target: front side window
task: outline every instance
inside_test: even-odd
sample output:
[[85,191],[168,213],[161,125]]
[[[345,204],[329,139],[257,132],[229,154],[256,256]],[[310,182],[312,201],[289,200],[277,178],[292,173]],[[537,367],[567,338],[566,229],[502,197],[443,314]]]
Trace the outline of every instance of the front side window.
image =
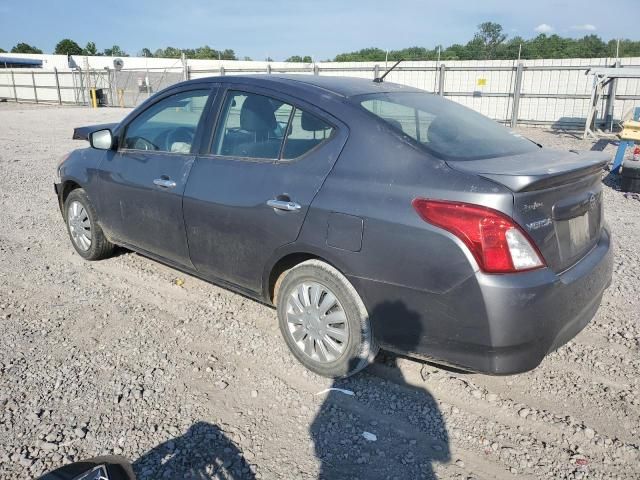
[[333,127],[324,121],[313,115],[300,109],[296,109],[291,121],[282,155],[282,159],[287,160],[297,158],[311,150],[321,143],[330,138],[333,132]]
[[217,129],[212,148],[212,154],[219,155],[263,159],[278,159],[293,108],[291,105],[271,97],[252,93],[232,91],[227,95],[222,111],[222,115]]
[[198,125],[202,116],[209,94],[209,90],[196,90],[174,94],[161,100],[150,107],[132,121],[127,127],[124,140],[124,148],[130,149],[177,153],[190,153]]
[[405,93],[385,93],[366,95],[354,98],[360,105],[405,134],[412,138],[438,157],[450,160],[470,160],[520,154],[538,149],[532,142],[514,134],[509,130],[496,122],[470,109],[456,103],[431,94],[403,92]]

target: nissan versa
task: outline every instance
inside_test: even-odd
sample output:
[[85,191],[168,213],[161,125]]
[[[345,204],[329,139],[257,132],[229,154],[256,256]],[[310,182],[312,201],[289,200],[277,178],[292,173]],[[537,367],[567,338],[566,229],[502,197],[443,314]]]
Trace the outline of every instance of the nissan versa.
[[593,317],[612,276],[611,235],[603,219],[601,172],[607,161],[603,153],[547,150],[461,105],[408,86],[344,77],[266,75],[198,79],[177,84],[153,96],[119,123],[76,128],[74,138],[89,140],[91,147],[73,151],[58,165],[55,189],[74,249],[87,260],[106,258],[117,244],[276,307],[282,336],[295,357],[311,371],[330,377],[349,376],[366,366],[375,357],[378,347],[488,374],[513,374],[535,368],[547,354],[575,336]]

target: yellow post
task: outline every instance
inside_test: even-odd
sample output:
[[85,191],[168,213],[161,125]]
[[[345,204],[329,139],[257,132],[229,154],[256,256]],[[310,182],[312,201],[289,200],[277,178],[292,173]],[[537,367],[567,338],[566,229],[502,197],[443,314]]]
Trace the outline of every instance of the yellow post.
[[622,140],[640,141],[640,121],[630,120],[623,123],[623,129],[619,136]]
[[124,89],[119,89],[117,90],[118,102],[120,107],[124,107]]
[[97,108],[97,101],[96,88],[91,88],[90,90],[91,94],[92,106],[93,108]]

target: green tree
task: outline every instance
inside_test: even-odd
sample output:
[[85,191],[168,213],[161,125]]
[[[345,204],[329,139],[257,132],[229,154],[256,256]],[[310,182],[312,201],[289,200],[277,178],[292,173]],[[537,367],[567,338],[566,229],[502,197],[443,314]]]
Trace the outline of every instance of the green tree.
[[606,47],[607,51],[607,56],[612,57],[616,57],[616,50],[618,53],[621,57],[635,57],[640,56],[640,41],[635,41],[627,39],[619,39],[619,49],[618,46],[618,40],[613,39],[608,42]]
[[314,62],[313,61],[312,57],[307,55],[303,57],[298,55],[293,55],[285,60],[285,62],[309,63],[310,63]]
[[169,47],[169,46],[164,49],[158,49],[154,54],[154,56],[158,57],[171,58],[180,58],[181,56],[182,51],[180,49],[173,47]]
[[0,53],[7,53],[6,50],[5,50],[1,48],[0,49]]
[[495,59],[497,51],[506,39],[507,35],[503,33],[503,28],[500,24],[493,22],[484,22],[478,25],[478,30],[471,41],[467,44],[467,48],[471,49],[475,58],[486,59]]
[[389,51],[388,58],[389,61],[396,61],[401,59],[408,60],[433,60],[437,58],[437,50],[430,50],[426,48],[422,47],[414,46],[415,47],[410,47],[399,50],[395,50]]
[[129,55],[117,45],[114,45],[110,48],[104,49],[103,53],[106,56],[121,57],[125,57]]
[[219,50],[214,49],[207,45],[197,48],[181,49],[169,46],[164,49],[157,49],[153,56],[157,57],[172,58],[180,58],[183,52],[187,58],[196,59],[212,59],[233,60],[237,60],[234,50],[231,49]]
[[74,41],[70,39],[66,38],[57,43],[56,48],[55,46],[54,54],[61,55],[81,55],[83,52],[82,48]]
[[152,57],[154,56],[150,49],[146,48],[142,48],[142,49],[139,56],[146,57]]
[[379,48],[374,47],[370,47],[354,52],[340,54],[335,57],[335,62],[346,62],[369,61],[385,61],[386,52]]
[[[493,22],[485,22],[478,25],[478,30],[472,39],[465,44],[454,44],[440,50],[440,60],[518,59],[519,51],[521,59],[615,57],[618,40],[612,40],[606,43],[596,35],[588,35],[580,39],[542,34],[527,40],[518,36],[508,40],[500,24]],[[388,61],[395,61],[401,58],[408,60],[436,60],[438,56],[438,48],[431,49],[416,46],[388,52]],[[371,61],[380,62],[385,60],[387,52],[378,48],[372,47],[353,52],[337,54],[334,61],[342,62]],[[640,56],[640,41],[620,39],[619,55],[625,57]],[[298,61],[299,56],[294,56],[289,58]]]
[[11,49],[11,53],[36,54],[43,54],[42,50],[39,49],[26,43],[21,42],[17,44]]
[[95,56],[100,55],[97,50],[96,46],[94,42],[88,42],[83,50],[83,54],[86,55]]
[[236,60],[237,58],[233,49],[226,49],[222,51],[222,59],[227,60]]
[[606,57],[608,53],[607,45],[603,42],[601,38],[593,34],[585,36],[581,39],[577,40],[577,52],[579,57],[583,58],[594,57],[592,58],[602,57]]
[[441,53],[441,60],[460,60],[464,58],[465,54],[465,47],[460,44],[454,44],[444,49]]
[[496,51],[495,59],[517,59],[520,51],[521,59],[524,51],[526,40],[519,36],[517,36],[512,38],[500,45],[500,47]]
[[221,56],[221,52],[214,49],[207,45],[202,46],[194,50],[189,52],[184,51],[188,58],[201,59],[217,59]]

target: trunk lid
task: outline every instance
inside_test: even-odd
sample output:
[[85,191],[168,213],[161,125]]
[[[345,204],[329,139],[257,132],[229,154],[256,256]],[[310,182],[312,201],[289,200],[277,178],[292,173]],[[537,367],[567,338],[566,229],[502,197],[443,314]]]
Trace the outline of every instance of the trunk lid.
[[603,221],[601,172],[609,160],[608,156],[600,152],[566,152],[542,149],[535,152],[514,156],[479,160],[446,162],[454,169],[478,175],[504,185],[513,192],[514,202],[512,216],[530,236],[542,254],[548,266],[556,272],[560,272],[572,266],[592,249],[600,237]]

